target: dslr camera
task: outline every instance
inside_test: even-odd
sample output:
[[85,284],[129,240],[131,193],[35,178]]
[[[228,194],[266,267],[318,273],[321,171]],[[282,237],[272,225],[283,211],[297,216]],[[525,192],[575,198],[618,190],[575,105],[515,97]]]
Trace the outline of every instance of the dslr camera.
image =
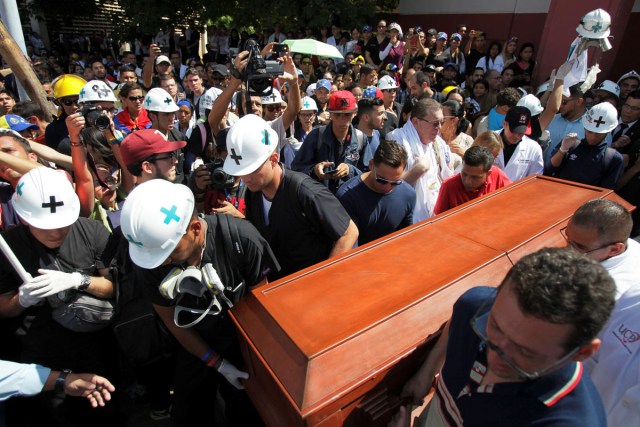
[[210,187],[217,190],[221,190],[233,188],[235,184],[235,180],[233,176],[227,174],[223,169],[224,160],[220,158],[216,158],[211,162],[204,165],[211,175],[211,182]]
[[86,127],[94,127],[99,130],[102,131],[109,129],[110,125],[110,120],[103,110],[97,107],[91,106],[90,104],[86,104],[79,110],[77,112],[81,113],[85,119],[86,123]]
[[245,44],[244,50],[248,51],[249,55],[247,65],[245,72],[245,78],[250,96],[269,96],[272,92],[274,78],[283,74],[283,64],[272,60],[264,60],[259,47],[255,40],[249,39]]

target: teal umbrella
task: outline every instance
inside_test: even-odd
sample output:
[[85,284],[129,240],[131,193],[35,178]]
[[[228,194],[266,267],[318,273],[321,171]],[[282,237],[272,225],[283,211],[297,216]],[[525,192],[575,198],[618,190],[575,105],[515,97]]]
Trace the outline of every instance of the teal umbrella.
[[343,57],[335,46],[330,45],[313,39],[299,39],[297,40],[285,40],[284,43],[288,45],[291,53],[300,53],[324,57],[337,58],[343,58]]

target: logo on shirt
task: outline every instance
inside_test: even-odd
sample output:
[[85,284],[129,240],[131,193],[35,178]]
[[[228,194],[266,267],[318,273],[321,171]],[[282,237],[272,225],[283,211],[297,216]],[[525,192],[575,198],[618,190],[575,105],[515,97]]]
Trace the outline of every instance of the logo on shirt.
[[618,326],[617,330],[613,330],[613,333],[620,342],[630,354],[633,352],[628,346],[639,341],[640,341],[640,333],[633,330],[628,327],[623,323]]

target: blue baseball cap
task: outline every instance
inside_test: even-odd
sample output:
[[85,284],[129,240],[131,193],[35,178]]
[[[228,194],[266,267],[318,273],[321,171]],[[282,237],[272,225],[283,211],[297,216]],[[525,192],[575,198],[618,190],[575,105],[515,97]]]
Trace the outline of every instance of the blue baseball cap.
[[39,129],[38,125],[30,123],[20,116],[11,114],[7,114],[7,115],[0,117],[0,128],[10,129],[16,132],[21,132],[27,129]]
[[372,27],[369,25],[365,25],[364,27],[363,25],[362,31],[365,32],[372,32]]
[[327,91],[331,91],[331,83],[329,80],[325,79],[320,79],[316,84],[316,90],[320,88],[323,88],[327,90]]

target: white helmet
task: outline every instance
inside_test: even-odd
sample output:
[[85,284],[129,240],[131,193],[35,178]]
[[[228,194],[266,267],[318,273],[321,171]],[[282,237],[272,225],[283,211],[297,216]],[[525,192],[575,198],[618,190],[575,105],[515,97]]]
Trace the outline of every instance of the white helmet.
[[608,37],[610,33],[611,17],[605,10],[599,8],[590,12],[583,16],[578,27],[577,26],[576,30],[580,36],[590,39],[603,39]]
[[227,150],[228,154],[224,163],[224,171],[228,174],[234,176],[240,176],[247,175],[257,170],[269,157],[277,148],[279,139],[277,134],[269,125],[265,120],[253,114],[248,114],[243,117],[234,125],[230,129],[227,136]]
[[517,102],[517,106],[525,107],[530,111],[532,116],[539,115],[544,109],[541,104],[540,100],[533,94],[528,94],[523,97]]
[[398,88],[398,86],[396,83],[395,79],[393,79],[393,77],[386,75],[388,76],[383,76],[378,82],[378,88],[381,90],[391,89]]
[[550,87],[552,82],[551,81],[550,79],[539,86],[537,88],[535,92],[536,95],[538,95],[542,94],[548,90],[549,90]]
[[305,96],[302,100],[301,107],[301,111],[318,111],[317,105],[316,103],[311,97]]
[[275,88],[272,89],[272,94],[268,96],[263,96],[262,99],[262,103],[263,105],[274,104],[280,104],[283,102],[282,97],[279,91]]
[[195,203],[193,194],[189,188],[180,184],[174,184],[162,179],[153,179],[137,186],[128,196],[121,215],[121,224],[123,235],[129,242],[129,250],[131,258],[135,264],[143,268],[152,269],[162,264],[174,250],[186,232],[193,216]]
[[619,84],[618,85],[624,80],[629,79],[627,78],[632,78],[640,82],[640,74],[638,74],[635,70],[631,70],[620,77],[617,82]]
[[606,91],[618,97],[620,96],[620,87],[614,82],[610,80],[605,80],[598,86],[593,90],[601,90]]
[[179,108],[173,100],[170,94],[165,90],[161,88],[154,88],[149,90],[143,104],[145,109],[149,111],[158,112],[164,112],[168,113],[175,112],[179,110]]
[[607,102],[603,102],[596,105],[586,112],[582,119],[582,124],[586,130],[596,133],[607,133],[613,130],[618,124],[616,108],[611,104]]
[[13,205],[20,218],[28,224],[37,228],[48,230],[66,227],[74,223],[78,218],[80,210],[79,200],[70,182],[63,171],[56,171],[47,167],[37,167],[26,174],[20,179],[12,199]]
[[102,81],[98,80],[92,80],[84,85],[79,93],[79,98],[78,103],[81,104],[87,102],[117,102],[116,98],[110,87]]

